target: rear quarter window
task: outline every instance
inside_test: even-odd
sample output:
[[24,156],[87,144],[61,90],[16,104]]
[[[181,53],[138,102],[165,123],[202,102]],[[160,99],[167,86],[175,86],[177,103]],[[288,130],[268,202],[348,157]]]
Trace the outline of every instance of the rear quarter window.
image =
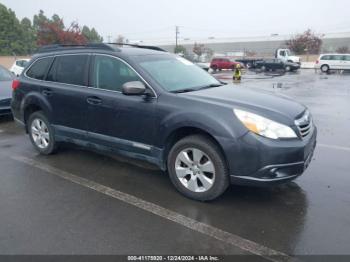
[[87,55],[65,55],[56,57],[54,62],[47,76],[47,81],[56,82],[67,84],[77,85],[82,86],[86,86],[88,60],[89,56]]
[[46,57],[48,58],[43,58],[36,60],[26,73],[27,76],[31,78],[40,80],[44,80],[44,79],[49,68],[53,59],[52,57]]

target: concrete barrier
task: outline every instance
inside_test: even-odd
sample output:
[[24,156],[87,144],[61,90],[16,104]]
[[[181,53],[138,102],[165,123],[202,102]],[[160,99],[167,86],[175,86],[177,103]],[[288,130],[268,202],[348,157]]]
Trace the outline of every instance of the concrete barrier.
[[301,68],[304,69],[314,69],[315,67],[315,62],[302,62],[301,64]]

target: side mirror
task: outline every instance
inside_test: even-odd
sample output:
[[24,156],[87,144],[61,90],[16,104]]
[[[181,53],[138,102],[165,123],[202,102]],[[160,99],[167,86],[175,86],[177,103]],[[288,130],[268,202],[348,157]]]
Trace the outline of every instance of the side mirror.
[[141,95],[145,94],[146,90],[146,88],[144,84],[142,82],[138,81],[130,81],[132,82],[128,82],[124,84],[123,83],[122,89],[122,93],[125,95]]

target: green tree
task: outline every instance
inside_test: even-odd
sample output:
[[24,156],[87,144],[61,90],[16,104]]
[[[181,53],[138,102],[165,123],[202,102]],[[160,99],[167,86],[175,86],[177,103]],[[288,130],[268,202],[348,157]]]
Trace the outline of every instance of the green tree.
[[[18,20],[15,13],[10,9],[6,9],[8,8],[0,3],[0,55],[27,55],[33,48],[33,41],[30,39],[34,39],[34,35],[30,35],[32,32],[30,22],[28,25],[28,19],[24,19],[23,23]],[[30,42],[25,41],[26,39]]]
[[95,28],[90,29],[88,26],[83,26],[82,33],[84,35],[88,42],[93,43],[99,43],[103,42],[103,39],[98,33],[95,29]]
[[183,54],[184,56],[187,55],[187,50],[184,46],[180,45],[176,46],[174,49],[174,53],[177,54]]
[[45,15],[43,10],[40,10],[38,15],[34,15],[33,20],[33,26],[36,31],[40,30],[40,27],[44,24],[49,22],[49,20]]
[[37,47],[36,42],[36,33],[34,29],[30,20],[31,19],[25,18],[23,18],[21,22],[21,26],[23,31],[23,39],[22,41],[25,46],[24,47],[25,54],[30,54],[34,52]]

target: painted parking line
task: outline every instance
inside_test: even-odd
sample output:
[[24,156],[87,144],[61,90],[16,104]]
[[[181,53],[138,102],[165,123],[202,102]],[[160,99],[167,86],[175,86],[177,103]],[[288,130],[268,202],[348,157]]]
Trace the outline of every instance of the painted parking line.
[[318,146],[326,148],[333,149],[337,150],[346,151],[350,152],[350,147],[346,147],[334,145],[323,144],[319,144],[316,146]]
[[39,169],[79,185],[93,190],[141,209],[190,229],[239,248],[255,255],[260,256],[268,260],[276,262],[293,261],[298,261],[298,260],[284,253],[277,251],[236,235],[185,216],[178,213],[155,204],[141,199],[134,196],[111,188],[62,170],[52,167],[48,165],[27,157],[17,155],[9,157],[12,159]]

